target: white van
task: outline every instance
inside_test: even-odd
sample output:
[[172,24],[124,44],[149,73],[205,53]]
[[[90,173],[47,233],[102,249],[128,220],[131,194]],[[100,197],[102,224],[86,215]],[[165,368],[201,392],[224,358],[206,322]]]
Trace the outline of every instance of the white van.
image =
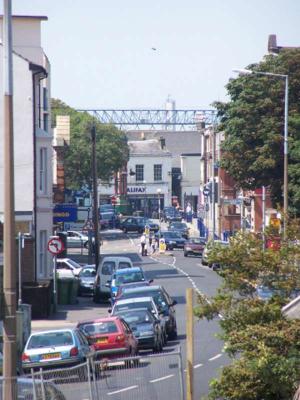
[[116,256],[105,256],[98,266],[97,273],[95,278],[94,289],[94,294],[93,298],[94,302],[100,302],[101,298],[110,296],[110,287],[106,285],[111,279],[112,274],[118,269],[128,268],[132,268],[133,264],[130,258],[126,257]]

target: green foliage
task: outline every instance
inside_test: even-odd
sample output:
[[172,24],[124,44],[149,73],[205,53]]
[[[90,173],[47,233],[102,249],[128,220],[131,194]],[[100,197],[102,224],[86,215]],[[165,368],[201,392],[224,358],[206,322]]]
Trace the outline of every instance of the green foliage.
[[[281,310],[283,304],[287,303],[290,296],[294,290],[300,288],[299,262],[300,258],[300,227],[298,219],[289,221],[288,236],[286,240],[281,239],[281,247],[277,250],[267,249],[263,250],[262,240],[251,233],[240,233],[232,238],[228,247],[214,245],[209,254],[209,262],[221,264],[221,268],[218,273],[223,277],[223,283],[214,297],[207,299],[203,296],[199,296],[198,305],[194,311],[196,317],[209,319],[218,318],[221,314],[220,325],[223,331],[218,335],[225,343],[224,349],[232,360],[232,364],[223,368],[219,378],[214,379],[211,383],[210,399],[255,400],[291,399],[299,383],[300,369],[300,320],[287,320]],[[262,283],[266,286],[277,291],[270,300],[264,301],[256,296],[256,286]],[[267,238],[273,237],[272,230],[266,232]]]
[[101,124],[96,118],[85,112],[78,112],[57,99],[52,99],[52,125],[55,125],[55,119],[56,115],[69,115],[71,128],[70,142],[70,146],[65,149],[65,173],[67,188],[78,189],[85,185],[91,187],[92,178],[91,171],[91,130],[94,126],[96,130],[97,174],[100,179],[107,180],[117,171],[125,165],[128,160],[129,155],[129,151],[125,134],[114,126]]
[[[229,81],[227,88],[228,94],[231,100],[227,103],[216,102],[215,105],[221,118],[220,130],[225,131],[225,140],[223,144],[222,165],[236,181],[237,186],[247,189],[254,189],[264,185],[270,187],[273,205],[282,204],[283,166],[284,100],[284,93],[285,87],[284,80],[276,77],[253,75],[245,75]],[[246,67],[255,71],[269,72],[289,75],[289,124],[288,128],[289,142],[289,184],[290,210],[295,214],[300,215],[300,104],[299,100],[300,84],[300,49],[293,49],[281,53],[276,57],[272,55],[266,56],[262,62]]]

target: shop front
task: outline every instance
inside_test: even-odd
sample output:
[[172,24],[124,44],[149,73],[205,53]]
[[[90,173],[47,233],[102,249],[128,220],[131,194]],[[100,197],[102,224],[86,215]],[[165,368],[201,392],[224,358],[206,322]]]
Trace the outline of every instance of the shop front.
[[150,187],[144,186],[128,186],[127,191],[128,201],[130,205],[132,213],[138,215],[142,215],[151,218],[158,218],[159,209],[163,210],[165,203],[165,194],[162,190],[158,193],[159,188],[151,186]]

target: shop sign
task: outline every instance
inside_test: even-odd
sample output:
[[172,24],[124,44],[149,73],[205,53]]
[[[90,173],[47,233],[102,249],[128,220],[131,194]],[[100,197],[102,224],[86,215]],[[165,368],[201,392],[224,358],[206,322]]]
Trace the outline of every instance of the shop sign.
[[127,193],[130,194],[137,194],[142,193],[140,194],[146,193],[146,187],[138,186],[132,186],[127,188]]

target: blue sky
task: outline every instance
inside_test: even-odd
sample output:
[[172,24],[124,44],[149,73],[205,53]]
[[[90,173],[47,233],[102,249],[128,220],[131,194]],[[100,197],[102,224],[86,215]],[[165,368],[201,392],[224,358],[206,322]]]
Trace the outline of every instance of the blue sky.
[[141,0],[13,0],[13,10],[15,14],[48,16],[49,20],[42,23],[42,44],[50,60],[52,68],[52,95],[77,108],[163,108],[168,95],[175,99],[177,108],[209,108],[213,101],[226,99],[225,85],[234,74],[230,71],[235,67],[244,67],[251,63],[260,61],[267,52],[268,34],[276,33],[278,45],[300,46],[300,0],[185,0],[153,0],[149,1]]

